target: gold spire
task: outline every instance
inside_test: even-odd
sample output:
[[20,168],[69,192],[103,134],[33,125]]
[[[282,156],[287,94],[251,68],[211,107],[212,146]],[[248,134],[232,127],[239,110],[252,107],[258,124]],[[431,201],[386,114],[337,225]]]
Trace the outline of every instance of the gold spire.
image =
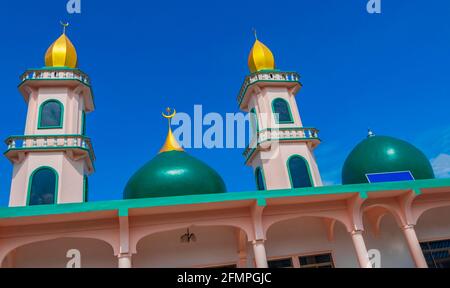
[[264,70],[271,70],[275,69],[275,60],[273,55],[270,49],[258,40],[257,34],[255,28],[254,30],[255,38],[255,42],[251,50],[248,61],[248,65],[251,73],[253,73]]
[[45,65],[48,67],[62,67],[77,68],[77,54],[76,50],[74,46],[70,40],[66,35],[66,28],[70,25],[67,23],[60,22],[63,27],[63,33],[48,49],[45,56]]
[[176,114],[176,110],[174,108],[172,114],[170,114],[172,110],[171,108],[167,108],[166,110],[167,114],[162,113],[162,116],[168,120],[169,128],[168,134],[165,143],[161,149],[159,153],[162,153],[172,151],[184,151],[175,138],[172,131],[171,126],[171,122],[172,118],[174,118]]

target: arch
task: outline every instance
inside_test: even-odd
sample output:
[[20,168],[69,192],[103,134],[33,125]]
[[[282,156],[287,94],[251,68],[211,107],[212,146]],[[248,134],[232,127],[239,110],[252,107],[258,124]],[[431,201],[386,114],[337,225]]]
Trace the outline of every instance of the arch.
[[281,98],[277,98],[272,101],[272,111],[274,115],[277,124],[290,124],[294,123],[294,121],[289,103],[285,99]]
[[55,99],[51,99],[46,101],[41,104],[39,109],[38,124],[38,129],[63,129],[64,109],[64,105],[59,101]]
[[115,234],[104,230],[99,234],[93,231],[86,233],[69,233],[65,235],[58,235],[38,236],[13,238],[11,241],[3,240],[0,251],[0,269],[5,261],[8,255],[15,250],[22,247],[33,244],[38,243],[55,240],[62,239],[88,239],[100,241],[106,243],[112,250],[116,257],[119,253],[119,244],[117,240],[113,235]]
[[394,218],[398,226],[401,227],[407,225],[407,221],[400,210],[400,208],[395,206],[388,203],[369,203],[362,207],[362,216],[373,217],[368,221],[374,225],[375,225],[374,230],[375,235],[380,232],[375,229],[378,229],[377,225],[381,223],[382,218],[387,215],[391,214]]
[[306,213],[302,215],[300,213],[297,215],[287,215],[284,217],[278,217],[274,218],[269,221],[265,221],[264,226],[264,235],[266,240],[269,241],[271,240],[271,230],[279,224],[282,224],[286,222],[295,221],[305,219],[316,219],[323,223],[320,229],[323,229],[323,234],[326,240],[330,242],[335,241],[335,229],[340,225],[349,233],[353,230],[349,219],[345,211],[341,211],[344,213]]
[[257,188],[260,192],[261,191],[267,190],[267,188],[263,171],[263,169],[259,167],[257,167],[255,171],[255,176]]
[[287,161],[287,168],[290,180],[291,186],[293,188],[301,188],[312,187],[314,186],[314,182],[312,178],[310,167],[308,161],[303,157],[299,155],[292,155]]
[[229,223],[229,220],[226,219],[222,220],[218,220],[213,223],[211,222],[200,222],[194,223],[190,222],[186,223],[182,223],[164,224],[152,226],[143,226],[133,230],[133,232],[130,238],[130,249],[131,253],[136,254],[137,252],[137,247],[140,241],[145,238],[157,234],[167,232],[180,229],[185,229],[189,227],[211,227],[216,226],[227,227],[231,227],[239,229],[243,231],[247,237],[248,241],[252,241],[256,239],[255,238],[251,222],[239,221],[233,224]]
[[30,176],[28,185],[27,202],[27,206],[50,205],[57,204],[59,180],[59,177],[57,171],[51,167],[45,166],[36,169]]
[[411,206],[412,222],[411,224],[416,225],[424,213],[430,210],[446,207],[450,207],[450,195],[446,195],[449,193],[440,193],[435,195],[430,195],[422,194],[415,198]]
[[[133,258],[133,265],[137,268],[148,268],[153,267],[157,268],[196,267],[204,267],[212,265],[218,265],[221,263],[232,263],[237,265],[239,259],[238,248],[241,230],[231,226],[221,225],[206,226],[194,225],[188,227],[184,227],[158,233],[154,233],[140,239],[136,246],[136,252]],[[189,242],[181,239],[188,232],[191,237]]]

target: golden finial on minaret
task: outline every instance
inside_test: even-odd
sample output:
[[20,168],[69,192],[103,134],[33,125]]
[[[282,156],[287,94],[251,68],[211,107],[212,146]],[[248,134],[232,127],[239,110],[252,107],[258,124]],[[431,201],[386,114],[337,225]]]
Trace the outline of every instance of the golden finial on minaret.
[[66,34],[66,28],[69,27],[70,24],[68,22],[64,23],[63,21],[60,21],[60,23],[63,27],[63,34]]
[[257,31],[254,27],[253,30],[252,28],[255,38],[255,40],[258,40]]
[[168,127],[169,125],[168,131],[169,129],[168,134],[165,143],[161,149],[159,153],[162,153],[172,151],[184,151],[175,138],[172,131],[171,126],[171,120],[175,117],[176,113],[175,109],[168,108],[167,107],[166,112],[168,114],[162,113],[162,116],[168,120]]

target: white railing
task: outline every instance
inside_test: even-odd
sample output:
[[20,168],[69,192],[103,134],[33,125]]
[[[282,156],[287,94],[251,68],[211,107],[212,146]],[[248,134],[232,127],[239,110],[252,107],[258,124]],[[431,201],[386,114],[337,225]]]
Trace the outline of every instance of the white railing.
[[60,79],[65,80],[77,80],[82,82],[85,84],[90,85],[90,80],[88,76],[84,73],[79,70],[75,70],[67,69],[68,70],[60,69],[56,70],[46,69],[38,69],[36,70],[29,70],[24,73],[20,78],[22,82],[29,80],[56,80]]
[[265,129],[258,132],[259,133],[252,138],[249,145],[244,152],[244,156],[247,160],[249,156],[250,156],[254,149],[256,149],[258,145],[264,142],[273,141],[278,141],[301,140],[319,140],[319,131],[315,128],[300,128],[289,128],[269,129]]
[[287,72],[269,71],[264,72],[257,72],[250,75],[246,77],[239,93],[238,98],[238,103],[242,102],[246,90],[248,86],[258,81],[277,81],[296,82],[300,82],[300,77],[298,73],[294,72]]
[[26,136],[11,136],[5,141],[9,150],[37,149],[43,148],[46,149],[80,148],[88,150],[93,161],[95,157],[93,150],[93,147],[90,139],[82,135],[30,135]]

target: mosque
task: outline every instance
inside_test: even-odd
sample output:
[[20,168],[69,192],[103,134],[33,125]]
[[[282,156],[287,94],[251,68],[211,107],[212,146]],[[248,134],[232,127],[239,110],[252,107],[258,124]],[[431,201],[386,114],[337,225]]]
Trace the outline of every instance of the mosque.
[[[77,52],[64,30],[63,34],[49,47],[45,56],[45,67],[27,70],[20,78],[19,90],[28,108],[24,135],[6,138],[7,149],[4,154],[13,166],[9,206],[0,209],[0,268],[48,267],[83,267],[129,268],[154,267],[209,268],[370,268],[375,266],[388,267],[450,267],[450,179],[436,179],[429,161],[421,151],[409,143],[392,137],[378,136],[371,132],[350,153],[342,168],[342,185],[324,186],[313,152],[321,142],[318,129],[303,126],[296,99],[302,87],[299,74],[276,69],[274,57],[270,49],[257,39],[250,53],[248,63],[250,74],[246,76],[237,98],[239,110],[250,113],[255,133],[244,153],[245,163],[253,169],[256,191],[230,192],[219,174],[203,162],[189,155],[178,143],[169,127],[167,139],[159,153],[133,175],[124,187],[123,200],[88,202],[88,177],[95,172],[95,155],[91,139],[86,136],[86,114],[94,112],[95,108],[90,78],[77,67]],[[163,115],[169,120],[175,115],[170,109]],[[270,115],[270,121],[261,121],[262,114]]]

